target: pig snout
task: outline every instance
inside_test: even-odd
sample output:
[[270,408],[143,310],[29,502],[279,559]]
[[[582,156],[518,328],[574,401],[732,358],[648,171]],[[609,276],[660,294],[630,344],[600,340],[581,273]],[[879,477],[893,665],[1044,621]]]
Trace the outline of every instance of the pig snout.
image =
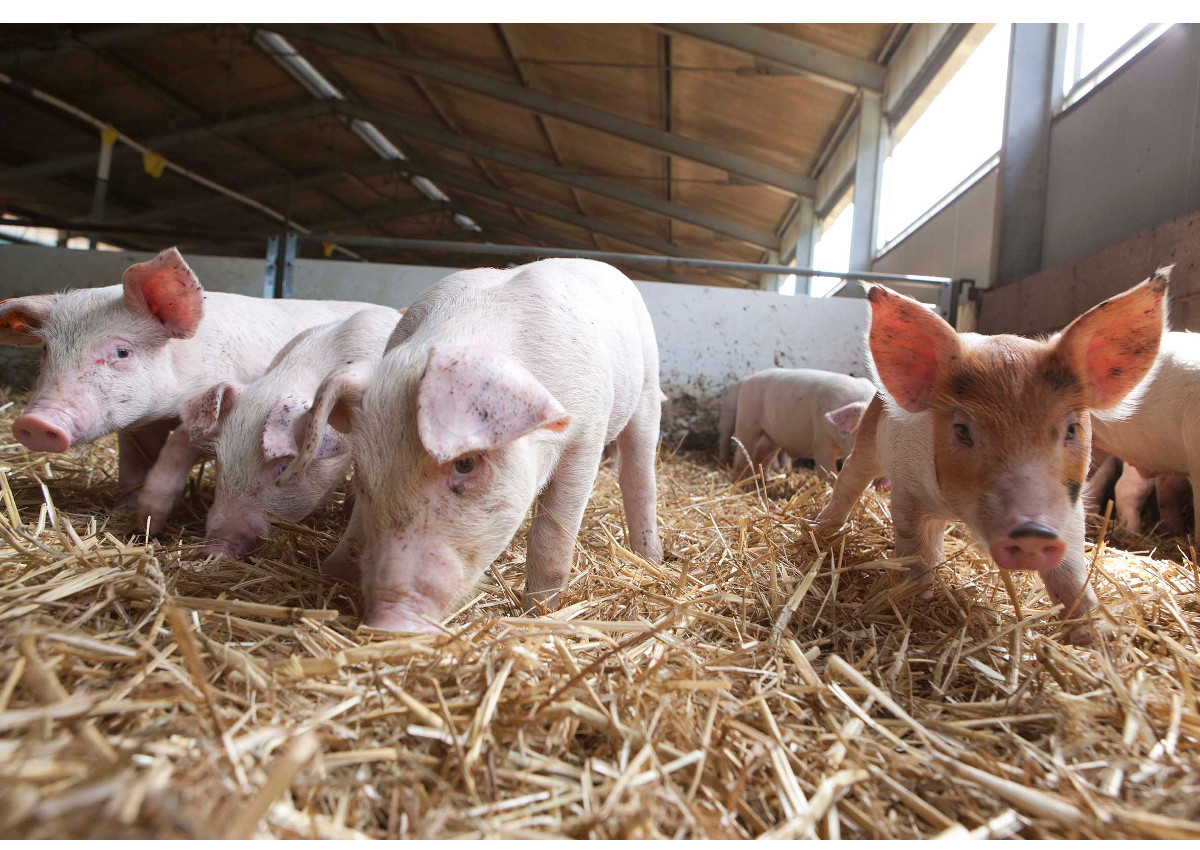
[[220,558],[239,558],[251,552],[258,546],[262,539],[270,534],[271,524],[262,513],[244,510],[219,511],[215,509],[211,512],[207,532],[209,539],[202,551],[205,555]]
[[1043,522],[1036,519],[1024,519],[1011,527],[1007,533],[990,541],[990,552],[998,567],[1008,570],[1030,570],[1042,572],[1052,569],[1059,564],[1066,550],[1066,543],[1055,530]]
[[362,560],[363,624],[368,627],[396,631],[436,633],[444,611],[465,587],[464,566],[455,552],[447,546],[427,539],[414,539],[401,533],[369,548]]
[[72,442],[72,427],[69,419],[64,412],[51,407],[32,408],[13,422],[12,429],[14,436],[21,444],[34,451],[43,452],[62,452],[67,450]]

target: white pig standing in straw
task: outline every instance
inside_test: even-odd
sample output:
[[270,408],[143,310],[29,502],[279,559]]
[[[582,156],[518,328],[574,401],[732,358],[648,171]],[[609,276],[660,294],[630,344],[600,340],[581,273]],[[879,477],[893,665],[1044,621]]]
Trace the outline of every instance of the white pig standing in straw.
[[345,320],[307,329],[286,345],[266,374],[246,386],[234,381],[223,381],[184,402],[180,427],[175,430],[145,482],[139,506],[154,519],[152,528],[159,527],[174,505],[196,451],[216,458],[217,480],[214,500],[208,515],[206,554],[239,557],[252,550],[271,530],[270,513],[297,522],[315,510],[345,478],[351,460],[344,438],[327,428],[313,461],[297,479],[284,487],[276,481],[297,452],[295,424],[309,407],[319,383],[331,371],[352,362],[379,358],[402,313],[382,306],[357,312]]
[[396,630],[429,631],[473,586],[514,537],[536,496],[541,498],[529,532],[524,608],[528,613],[554,605],[568,578],[573,550],[604,446],[616,438],[621,451],[619,476],[633,551],[650,560],[661,561],[662,548],[657,530],[655,460],[661,411],[657,345],[651,321],[636,287],[611,266],[587,260],[547,260],[508,270],[473,270],[450,275],[431,288],[405,313],[379,365],[359,364],[327,377],[301,427],[301,451],[283,479],[299,474],[317,453],[328,423],[349,434],[355,465],[356,506],[347,537],[362,534],[360,566],[366,625]]
[[250,381],[262,374],[281,347],[301,330],[345,316],[371,305],[331,301],[271,300],[224,293],[207,293],[176,248],[167,249],[148,261],[130,266],[124,273],[122,285],[13,298],[0,303],[0,344],[43,347],[43,354],[36,387],[24,414],[13,423],[14,437],[33,451],[57,452],[118,432],[119,484],[130,504],[176,423],[180,404],[189,396],[221,380]]
[[[869,353],[880,391],[862,419],[853,449],[818,520],[818,534],[828,537],[844,523],[867,482],[885,471],[894,486],[891,503],[898,557],[916,556],[910,577],[927,592],[942,559],[943,534],[948,521],[961,520],[988,549],[999,569],[1038,571],[1052,600],[1063,605],[1064,617],[1086,615],[1097,605],[1084,552],[1084,508],[1081,498],[1092,442],[1092,411],[1115,408],[1153,368],[1163,333],[1167,269],[1091,309],[1047,341],[1007,335],[958,334],[949,324],[913,300],[877,285],[870,288]],[[1077,628],[1071,638],[1085,640],[1088,632]]]

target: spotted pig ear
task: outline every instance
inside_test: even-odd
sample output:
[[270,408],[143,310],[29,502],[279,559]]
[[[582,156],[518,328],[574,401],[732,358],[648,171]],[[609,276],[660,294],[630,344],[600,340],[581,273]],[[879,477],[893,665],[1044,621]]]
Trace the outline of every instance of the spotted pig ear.
[[[296,395],[290,395],[277,400],[264,424],[261,444],[267,461],[285,458],[295,458],[299,453],[299,446],[296,438],[297,424],[312,404]],[[340,433],[326,425],[313,458],[318,459],[338,456],[348,451],[348,443]]]
[[1108,409],[1120,403],[1150,371],[1156,361],[1165,325],[1166,292],[1172,267],[1160,269],[1151,277],[1134,287],[1093,307],[1070,324],[1058,339],[1057,348],[1059,354],[1086,382],[1090,397],[1090,406],[1097,409]]
[[153,260],[130,266],[123,275],[125,305],[133,312],[148,315],[160,322],[171,338],[190,338],[196,333],[203,315],[204,303],[203,289],[198,279],[175,247],[160,252]]
[[418,432],[422,443],[431,456],[441,464],[466,455],[499,447],[539,429],[561,432],[569,426],[570,415],[531,372],[513,359],[478,348],[434,346],[418,389]]
[[181,427],[189,428],[189,437],[194,444],[201,444],[211,442],[219,436],[222,424],[236,405],[244,390],[244,386],[235,382],[222,382],[212,386],[207,390],[184,401],[181,412]]
[[916,413],[926,410],[932,402],[936,378],[958,355],[961,344],[955,331],[948,323],[915,300],[878,285],[871,285],[868,290],[871,313],[869,345],[874,368],[882,385],[900,407],[909,412]]

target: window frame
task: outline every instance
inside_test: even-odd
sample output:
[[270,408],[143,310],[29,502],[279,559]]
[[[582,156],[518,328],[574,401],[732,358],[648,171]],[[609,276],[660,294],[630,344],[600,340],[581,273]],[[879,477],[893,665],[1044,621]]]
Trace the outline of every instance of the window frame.
[[1149,48],[1174,27],[1175,23],[1151,23],[1146,25],[1086,75],[1079,76],[1078,67],[1081,57],[1080,36],[1076,33],[1074,56],[1076,69],[1067,69],[1067,45],[1072,36],[1072,32],[1082,32],[1082,38],[1086,42],[1086,22],[1059,24],[1062,47],[1055,57],[1059,66],[1057,70],[1064,81],[1074,76],[1074,81],[1061,92],[1054,92],[1057,103],[1052,117],[1056,118],[1072,108],[1083,100],[1093,91],[1124,68],[1131,65]]

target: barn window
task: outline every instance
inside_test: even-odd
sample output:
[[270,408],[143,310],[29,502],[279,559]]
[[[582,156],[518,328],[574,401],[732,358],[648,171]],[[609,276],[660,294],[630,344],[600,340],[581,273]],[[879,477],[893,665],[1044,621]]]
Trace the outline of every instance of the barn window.
[[1063,109],[1076,102],[1170,28],[1172,24],[1139,23],[1120,21],[1109,21],[1096,23],[1066,23],[1065,65],[1063,71]]
[[998,23],[987,33],[937,95],[930,99],[919,116],[907,115],[891,130],[888,155],[884,163],[877,246],[890,244],[970,185],[972,176],[980,176],[981,168],[998,153],[1001,143],[1011,26]]
[[[849,271],[851,235],[854,207],[853,203],[845,203],[839,212],[836,208],[821,223],[818,239],[813,250],[813,267],[818,270],[827,271]],[[825,297],[843,284],[843,278],[818,277],[811,280],[811,295],[818,297]]]

